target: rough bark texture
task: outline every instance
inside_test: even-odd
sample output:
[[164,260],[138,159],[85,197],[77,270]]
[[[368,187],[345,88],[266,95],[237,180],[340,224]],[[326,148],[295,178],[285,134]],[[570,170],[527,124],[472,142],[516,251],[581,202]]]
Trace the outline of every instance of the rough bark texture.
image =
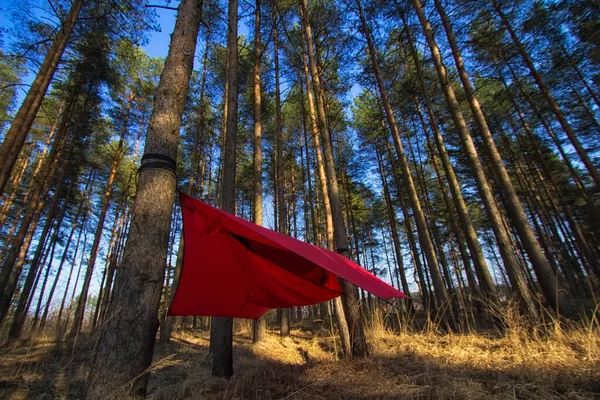
[[72,32],[83,4],[85,0],[74,0],[70,10],[63,22],[60,29],[49,50],[17,114],[5,136],[4,140],[0,148],[0,197],[3,197],[4,190],[23,145],[24,144],[43,99],[59,63],[67,43]]
[[[221,209],[231,214],[235,214],[235,194],[237,123],[238,105],[238,50],[237,46],[238,0],[229,0],[227,47],[227,69],[226,82],[227,90],[226,113],[223,165],[223,177],[221,185]],[[211,327],[210,347],[212,352],[212,375],[219,377],[230,377],[233,373],[233,351],[232,347],[233,337],[233,318],[213,317]]]
[[[199,103],[197,111],[191,160],[191,166],[187,190],[187,194],[194,197],[199,188],[199,195],[202,199],[202,191],[205,161],[204,151],[199,148],[200,144],[204,142],[204,131],[205,121],[204,112],[205,104],[204,99],[208,68],[209,46],[210,35],[211,31],[209,26],[206,33],[201,82],[199,98]],[[183,229],[180,236],[180,242],[177,254],[176,265],[172,282],[168,292],[168,302],[165,308],[166,313],[175,296],[180,279],[183,262],[184,246]],[[175,317],[165,315],[160,328],[160,341],[164,343],[170,341],[173,325],[179,321],[180,317],[176,316]],[[199,172],[196,171],[199,157],[201,160],[201,167]],[[201,181],[196,185],[197,173]]]
[[[148,375],[144,372],[151,364],[158,322],[158,310],[165,270],[171,218],[176,185],[175,176],[169,171],[161,169],[145,169],[140,172],[132,222],[118,278],[115,283],[114,292],[90,370],[86,399],[100,399],[120,391],[119,398],[144,398]],[[145,153],[160,153],[176,159],[181,119],[187,94],[201,17],[202,0],[182,0],[178,9],[178,14],[168,54],[155,98],[153,111],[146,138]]]

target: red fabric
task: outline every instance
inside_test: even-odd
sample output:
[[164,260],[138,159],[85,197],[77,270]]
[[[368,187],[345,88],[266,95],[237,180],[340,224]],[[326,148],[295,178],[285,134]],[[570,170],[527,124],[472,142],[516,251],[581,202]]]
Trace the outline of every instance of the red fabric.
[[315,304],[335,298],[344,293],[336,276],[347,280],[379,297],[386,299],[395,297],[402,298],[407,296],[339,254],[308,244],[241,219],[184,194],[180,193],[183,214],[184,234],[184,262],[179,284],[168,315],[187,315],[220,316],[247,318],[258,318],[270,309]]

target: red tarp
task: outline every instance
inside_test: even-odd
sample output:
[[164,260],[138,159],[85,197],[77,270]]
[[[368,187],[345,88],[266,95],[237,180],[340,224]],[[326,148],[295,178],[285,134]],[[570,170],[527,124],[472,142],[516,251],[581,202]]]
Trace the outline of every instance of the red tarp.
[[347,280],[379,297],[386,299],[407,297],[402,293],[341,255],[286,236],[231,215],[180,192],[183,213],[184,235],[184,263],[177,291],[169,311],[169,315],[223,316],[245,318],[258,318],[270,309],[315,304],[335,298],[343,293],[336,276]]

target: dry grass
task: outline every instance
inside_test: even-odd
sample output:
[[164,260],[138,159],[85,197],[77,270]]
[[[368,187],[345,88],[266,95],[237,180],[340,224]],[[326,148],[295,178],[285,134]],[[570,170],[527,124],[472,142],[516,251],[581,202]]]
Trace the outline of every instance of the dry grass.
[[[290,338],[281,339],[273,333],[264,344],[252,345],[247,327],[240,327],[235,338],[235,376],[228,380],[211,378],[208,354],[208,333],[179,333],[168,345],[159,345],[155,352],[155,362],[160,365],[150,373],[148,398],[156,400],[167,399],[474,399],[583,399],[600,398],[600,338],[596,330],[579,328],[528,331],[508,329],[504,335],[411,333],[392,334],[379,327],[369,332],[372,354],[362,360],[337,360],[333,351],[337,347],[332,337],[322,330],[315,336],[307,330],[294,329]],[[0,398],[23,399],[77,398],[81,396],[92,346],[81,341],[82,347],[74,350],[63,344],[58,346],[48,338],[39,337],[27,345],[18,346],[0,358]]]

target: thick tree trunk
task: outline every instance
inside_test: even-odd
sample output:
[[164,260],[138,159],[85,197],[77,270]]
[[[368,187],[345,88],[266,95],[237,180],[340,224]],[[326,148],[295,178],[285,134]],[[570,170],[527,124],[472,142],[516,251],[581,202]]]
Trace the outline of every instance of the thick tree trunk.
[[[158,312],[165,270],[170,224],[177,180],[171,170],[148,168],[140,171],[133,216],[121,268],[115,282],[113,297],[91,366],[87,389],[86,398],[93,399],[103,398],[118,393],[121,398],[144,398],[148,376],[145,371],[151,364],[158,322]],[[179,6],[177,19],[165,65],[155,97],[154,107],[146,138],[145,154],[161,154],[176,160],[179,141],[179,128],[187,94],[201,18],[202,0],[182,0]],[[141,165],[161,160],[149,156]]]
[[22,147],[25,142],[43,99],[56,70],[85,0],[74,0],[70,10],[62,23],[61,27],[48,52],[17,114],[5,136],[4,140],[0,148],[0,197],[3,196],[5,188]]
[[[204,100],[205,90],[208,68],[209,42],[210,36],[210,27],[206,33],[204,54],[203,59],[203,67],[199,98],[199,103],[196,115],[194,138],[191,159],[191,166],[189,179],[187,187],[187,194],[193,197],[196,192],[196,187],[200,186],[200,197],[202,197],[202,185],[203,171],[200,172],[200,181],[199,185],[196,184],[197,175],[196,171],[199,157],[201,158],[204,167],[204,150],[199,148],[199,145],[204,143],[204,128],[205,122],[204,111],[205,105]],[[166,305],[160,328],[160,342],[164,343],[169,341],[171,337],[173,324],[175,324],[179,321],[180,317],[174,317],[165,315],[174,299],[179,283],[183,262],[184,249],[185,247],[182,229],[178,250],[175,269],[172,284],[165,295],[168,302]]]

